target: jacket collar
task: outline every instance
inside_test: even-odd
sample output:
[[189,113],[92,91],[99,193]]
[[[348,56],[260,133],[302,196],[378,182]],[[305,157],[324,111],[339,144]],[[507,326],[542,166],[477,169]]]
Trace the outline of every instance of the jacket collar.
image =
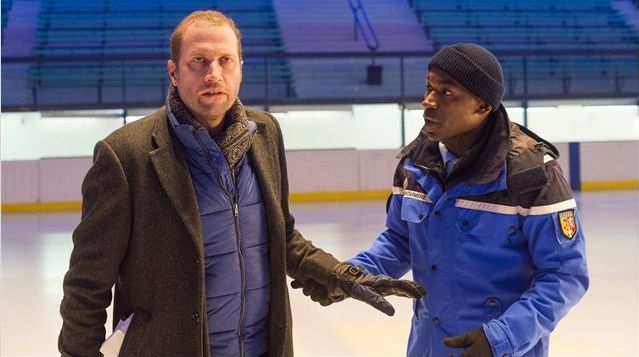
[[[174,86],[170,85],[165,101],[165,106],[169,120],[169,125],[178,138],[187,149],[187,153],[191,156],[194,150],[197,152],[205,150],[211,151],[215,155],[221,154],[224,160],[228,164],[228,168],[234,168],[242,159],[250,147],[255,129],[255,124],[248,121],[246,109],[238,97],[231,107],[225,114],[222,124],[222,129],[212,138],[209,133],[194,117],[181,99],[177,90]],[[227,166],[223,164],[219,166]]]
[[400,152],[399,157],[407,156],[419,166],[434,171],[447,186],[452,186],[461,182],[468,181],[484,184],[494,181],[499,178],[505,168],[505,164],[509,149],[510,121],[504,107],[500,105],[499,109],[491,114],[483,128],[478,141],[462,156],[449,176],[445,179],[444,167],[439,149],[438,142],[429,140],[422,130],[417,138]]

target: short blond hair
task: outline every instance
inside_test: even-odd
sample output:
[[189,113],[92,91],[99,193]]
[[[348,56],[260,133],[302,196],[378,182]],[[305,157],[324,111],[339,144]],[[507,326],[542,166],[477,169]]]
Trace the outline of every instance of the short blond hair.
[[219,11],[211,10],[199,10],[192,12],[182,20],[180,22],[175,28],[170,37],[170,59],[177,63],[179,58],[183,32],[191,25],[197,22],[203,22],[215,26],[220,26],[227,25],[232,29],[236,36],[238,43],[238,51],[239,59],[242,60],[241,33],[233,20]]

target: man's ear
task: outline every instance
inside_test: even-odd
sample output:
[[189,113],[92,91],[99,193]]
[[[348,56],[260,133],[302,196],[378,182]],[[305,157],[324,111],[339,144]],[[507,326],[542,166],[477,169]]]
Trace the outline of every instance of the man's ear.
[[178,74],[177,69],[176,63],[169,59],[167,62],[167,71],[171,80],[172,85],[177,87]]
[[482,100],[481,101],[478,108],[478,113],[481,114],[487,114],[491,112],[493,108],[492,107],[491,105],[486,102]]

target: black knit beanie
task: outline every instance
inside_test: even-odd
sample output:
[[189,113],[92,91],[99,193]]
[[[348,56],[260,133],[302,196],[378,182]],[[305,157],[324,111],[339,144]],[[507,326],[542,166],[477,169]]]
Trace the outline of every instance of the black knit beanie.
[[460,43],[441,48],[432,58],[428,66],[429,71],[435,67],[447,73],[468,90],[491,105],[494,111],[498,109],[504,94],[503,75],[501,66],[497,58],[490,52],[486,49],[475,44],[469,43]]

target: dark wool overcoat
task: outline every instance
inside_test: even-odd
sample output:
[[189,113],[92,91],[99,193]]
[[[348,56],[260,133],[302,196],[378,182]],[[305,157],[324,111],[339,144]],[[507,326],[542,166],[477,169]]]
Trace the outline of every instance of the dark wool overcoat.
[[[170,128],[164,107],[146,117],[119,129],[95,145],[94,162],[82,185],[82,221],[72,235],[74,245],[69,269],[64,279],[64,296],[60,308],[63,324],[59,339],[59,348],[63,356],[99,356],[98,350],[105,337],[106,309],[112,301],[112,288],[115,284],[113,307],[114,323],[135,313],[120,352],[121,357],[163,356],[210,357],[205,300],[203,238],[196,198],[184,150]],[[329,272],[338,260],[306,241],[295,228],[288,206],[288,186],[285,155],[280,127],[274,118],[267,113],[247,108],[248,119],[258,124],[248,155],[262,190],[268,225],[270,268],[272,290],[270,310],[269,345],[270,356],[293,356],[291,314],[285,274],[303,281],[308,277]]]

